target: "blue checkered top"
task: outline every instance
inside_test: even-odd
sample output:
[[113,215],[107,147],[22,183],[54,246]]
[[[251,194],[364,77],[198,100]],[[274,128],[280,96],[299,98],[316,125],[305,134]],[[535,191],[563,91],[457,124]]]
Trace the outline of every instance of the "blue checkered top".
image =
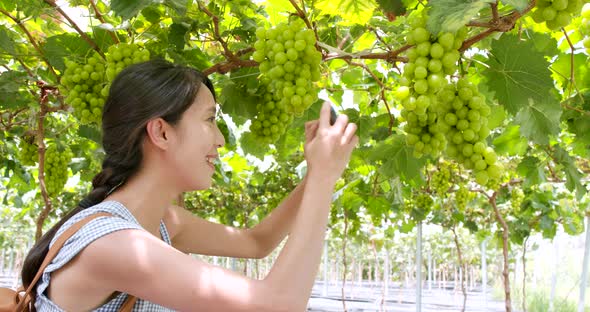
[[[87,246],[95,240],[105,235],[119,230],[130,229],[137,229],[144,230],[135,218],[123,204],[115,201],[106,201],[83,210],[75,215],[70,219],[59,229],[50,245],[50,247],[62,233],[73,224],[89,215],[100,212],[107,212],[114,216],[96,218],[84,226],[70,238],[66,242],[53,260],[46,268],[37,286],[37,294],[35,306],[38,312],[62,312],[64,310],[50,300],[45,294],[50,282],[50,273],[59,269],[65,265]],[[124,293],[121,293],[111,300],[93,311],[104,312],[115,312],[119,310],[128,295]],[[163,311],[173,311],[151,302],[143,300],[138,298],[134,306],[133,311],[157,312]],[[167,244],[171,245],[170,238],[163,220],[160,223],[160,232],[163,239]]]

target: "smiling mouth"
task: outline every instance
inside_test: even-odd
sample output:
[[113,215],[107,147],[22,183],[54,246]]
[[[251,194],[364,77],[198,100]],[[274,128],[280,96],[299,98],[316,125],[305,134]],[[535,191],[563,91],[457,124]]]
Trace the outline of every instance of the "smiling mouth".
[[217,157],[206,157],[206,161],[209,166],[214,169],[215,169],[216,164],[220,163]]

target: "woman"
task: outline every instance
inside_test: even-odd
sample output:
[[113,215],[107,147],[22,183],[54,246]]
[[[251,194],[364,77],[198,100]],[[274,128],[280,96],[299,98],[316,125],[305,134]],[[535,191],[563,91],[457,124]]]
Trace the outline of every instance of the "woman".
[[[215,123],[216,107],[214,88],[207,77],[193,69],[155,60],[130,66],[121,72],[112,83],[103,113],[103,146],[106,154],[102,171],[93,178],[93,190],[76,208],[44,235],[27,256],[22,273],[24,286],[31,282],[47,252],[49,244],[74,222],[98,212],[109,212],[113,217],[100,217],[87,224],[68,240],[57,256],[46,269],[36,287],[36,308],[40,311],[117,311],[129,294],[140,298],[134,306],[134,311],[164,311],[168,309],[186,311],[304,311],[316,275],[335,182],[341,175],[358,140],[355,125],[341,115],[333,126],[329,125],[330,107],[327,103],[322,108],[319,120],[306,123],[305,157],[308,164],[308,172],[302,183],[260,225],[248,230],[240,230],[204,221],[179,207],[169,205],[181,192],[205,189],[211,185],[217,151],[225,142]],[[190,257],[185,253],[251,258],[265,257],[288,233],[290,237],[269,273],[264,280],[254,280]]]

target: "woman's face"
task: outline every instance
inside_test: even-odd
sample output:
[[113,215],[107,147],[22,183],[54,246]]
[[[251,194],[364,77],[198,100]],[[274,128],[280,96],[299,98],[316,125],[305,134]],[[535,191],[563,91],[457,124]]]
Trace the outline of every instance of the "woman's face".
[[172,165],[171,169],[178,178],[181,186],[185,191],[194,190],[205,189],[211,186],[212,179],[215,169],[214,162],[218,157],[217,149],[221,147],[225,144],[225,140],[216,123],[216,104],[212,94],[208,88],[203,84],[200,88],[192,105],[186,110],[175,128],[175,144],[169,154],[172,161]]

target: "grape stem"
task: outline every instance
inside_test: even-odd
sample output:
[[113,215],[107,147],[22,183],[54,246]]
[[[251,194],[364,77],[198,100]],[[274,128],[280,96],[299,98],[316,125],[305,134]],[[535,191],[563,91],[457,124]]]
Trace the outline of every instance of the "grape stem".
[[48,4],[60,13],[70,24],[70,26],[74,28],[82,38],[84,40],[105,60],[105,56],[96,43],[83,31],[80,28],[59,6],[58,7],[54,0],[44,0],[44,2]]
[[12,15],[8,12],[5,10],[0,8],[0,12],[8,17],[24,32],[35,49],[39,55],[47,65],[49,70],[56,78],[58,82],[60,78],[52,66],[44,55],[39,46],[29,31],[25,26],[22,20],[19,19]]
[[[98,9],[96,5],[94,0],[89,0],[90,3],[94,11],[95,15],[95,16],[100,22],[104,24],[106,23],[102,15]],[[111,37],[116,44],[120,43],[119,39],[113,31],[108,31]]]
[[576,90],[581,99],[583,100],[583,98],[575,82],[574,59],[574,55],[575,49],[568,35],[566,30],[562,27],[561,29],[570,47],[571,52],[570,55],[570,79],[569,92],[571,96],[572,90],[573,86]]
[[393,128],[395,124],[395,120],[391,112],[391,110],[386,98],[385,91],[387,88],[383,82],[377,77],[375,73],[368,68],[365,64],[361,63],[352,62],[352,61],[348,59],[343,59],[350,65],[357,66],[362,68],[369,73],[380,86],[381,87],[380,94],[388,112],[389,118],[390,116],[389,127],[389,133],[391,134]]
[[221,44],[224,51],[224,54],[229,61],[234,60],[238,58],[231,52],[231,51],[228,46],[226,41],[221,37],[219,30],[219,17],[212,13],[201,1],[197,1],[198,4],[200,9],[207,15],[212,19],[214,28],[214,38]]
[[302,10],[299,6],[295,1],[296,0],[289,0],[297,12],[297,14],[304,22],[308,28],[314,32],[316,38],[316,49],[321,52],[323,52],[322,51],[318,45],[317,42],[320,42],[319,37],[317,32],[307,17],[306,13],[304,12],[305,8],[303,2],[302,5]]
[[216,64],[202,72],[206,75],[209,75],[216,72],[222,74],[224,74],[234,69],[246,67],[255,67],[259,65],[259,63],[255,61],[251,60],[243,60],[237,58],[231,61]]
[[[17,116],[19,114],[27,110],[27,108],[22,108],[15,111],[12,111],[8,110],[0,112],[0,125],[2,125],[2,130],[4,131],[8,131],[14,126],[24,125],[27,124],[28,120],[14,121],[14,120]],[[4,118],[5,113],[6,114],[7,114],[6,118]]]

